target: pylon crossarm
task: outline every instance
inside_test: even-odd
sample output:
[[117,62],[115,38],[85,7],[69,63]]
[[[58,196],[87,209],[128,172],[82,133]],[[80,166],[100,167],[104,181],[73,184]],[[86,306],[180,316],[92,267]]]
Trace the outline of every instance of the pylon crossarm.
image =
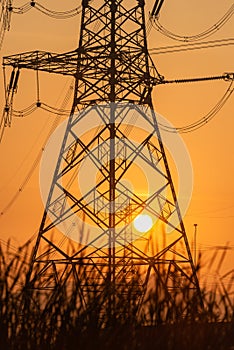
[[42,51],[32,51],[4,57],[3,60],[3,66],[11,66],[15,68],[24,69],[28,69],[44,71],[46,72],[73,76],[76,74],[77,66],[77,62],[78,52],[79,51],[75,50],[70,52],[61,54]]

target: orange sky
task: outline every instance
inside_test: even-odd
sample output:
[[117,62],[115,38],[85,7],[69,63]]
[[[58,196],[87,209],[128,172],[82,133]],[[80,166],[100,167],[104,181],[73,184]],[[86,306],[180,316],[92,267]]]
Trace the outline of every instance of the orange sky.
[[[214,119],[205,126],[194,132],[182,135],[190,154],[194,173],[194,185],[192,201],[187,214],[184,218],[189,241],[192,242],[194,223],[198,224],[197,242],[202,251],[206,254],[218,245],[224,245],[229,242],[232,249],[228,251],[223,271],[231,269],[233,260],[234,192],[233,112],[234,102],[233,95]],[[17,193],[39,154],[54,120],[55,116],[42,111],[38,111],[23,119],[14,119],[11,128],[6,130],[0,149],[1,174],[0,181],[0,215],[0,229],[1,239],[6,240],[12,237],[12,244],[16,246],[34,234],[39,226],[43,210],[39,190],[38,180],[39,166],[36,167],[30,180],[9,209],[3,210]],[[66,20],[53,20],[33,9],[23,15],[13,14],[10,32],[6,33],[1,56],[34,50],[57,52],[67,52],[77,47],[80,20],[79,16]],[[192,84],[157,86],[153,92],[155,109],[176,126],[184,126],[204,116],[221,98],[228,86],[227,82],[215,81]],[[233,60],[234,46],[223,47],[177,53],[170,53],[152,56],[158,71],[167,79],[220,75],[225,72],[234,72]],[[208,0],[176,0],[165,0],[160,17],[160,22],[171,31],[186,36],[199,33],[211,26],[230,8],[233,2],[229,0],[218,1]],[[54,76],[42,73],[40,77],[41,100],[53,106],[60,107],[71,82],[70,78]],[[35,73],[22,70],[18,90],[15,100],[14,109],[20,109],[25,107],[36,101],[36,90]],[[180,44],[152,29],[148,38],[149,48]],[[230,18],[226,25],[204,41],[228,38],[233,37],[234,19]],[[56,1],[41,0],[40,3],[55,10],[63,10],[73,8],[80,4],[80,1],[70,0],[63,5]],[[0,74],[1,83],[0,106],[4,108],[2,73]],[[146,16],[152,7],[153,1],[146,1]],[[26,1],[17,1],[17,6],[23,5]]]

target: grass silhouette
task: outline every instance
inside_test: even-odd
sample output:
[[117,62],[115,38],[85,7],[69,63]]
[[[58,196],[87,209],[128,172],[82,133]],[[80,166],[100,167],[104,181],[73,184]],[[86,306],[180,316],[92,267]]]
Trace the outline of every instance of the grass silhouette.
[[[181,287],[176,293],[173,299],[166,296],[156,278],[151,280],[150,288],[144,300],[141,312],[137,315],[136,308],[136,292],[133,286],[126,294],[119,286],[117,291],[111,290],[108,285],[102,295],[94,292],[87,293],[85,308],[81,302],[80,289],[77,283],[68,286],[60,284],[56,290],[51,290],[48,301],[43,299],[39,291],[33,289],[28,303],[29,296],[25,288],[25,284],[29,260],[30,247],[26,245],[12,254],[8,245],[6,249],[0,248],[0,349],[5,350],[53,350],[126,349],[130,350],[159,349],[187,349],[201,349],[234,350],[234,319],[233,314],[234,306],[227,290],[221,294],[216,286],[211,290],[204,288],[202,292],[202,300],[205,308],[200,308],[200,302],[196,295],[191,294],[191,290],[188,285]],[[109,314],[102,311],[108,307],[108,302],[111,297],[115,297],[115,312]],[[85,277],[85,265],[82,272],[83,279]],[[163,269],[159,274],[164,274]],[[123,284],[128,282],[123,280]]]

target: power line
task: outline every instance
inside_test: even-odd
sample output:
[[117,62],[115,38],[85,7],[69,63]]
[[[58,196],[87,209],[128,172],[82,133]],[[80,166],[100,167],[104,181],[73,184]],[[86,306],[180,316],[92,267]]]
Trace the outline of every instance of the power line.
[[12,6],[8,7],[8,11],[17,14],[24,14],[31,10],[32,8],[37,10],[42,13],[50,17],[57,19],[67,19],[75,16],[81,13],[81,6],[79,6],[73,9],[65,11],[56,11],[49,9],[42,5],[38,2],[34,1],[31,1],[24,4],[24,5],[20,7],[16,7]]
[[[36,157],[32,165],[21,184],[18,190],[7,204],[3,209],[0,214],[1,216],[5,214],[12,206],[18,198],[31,178],[41,159],[41,155],[43,154],[44,150],[44,149],[49,138],[56,128],[58,124],[60,119],[60,115],[58,114],[51,127],[47,135],[42,147]],[[73,90],[73,85],[71,85],[68,90],[64,99],[61,110],[66,106],[71,96],[71,94]]]
[[32,9],[36,9],[43,14],[55,19],[68,19],[76,16],[81,13],[81,5],[73,9],[64,11],[55,11],[47,8],[39,3],[35,1],[30,1],[19,7],[15,7],[12,0],[2,0],[0,11],[0,50],[4,41],[5,32],[10,30],[11,18],[11,14],[17,14],[21,15],[26,13]]
[[229,9],[217,22],[207,29],[206,30],[195,35],[188,36],[186,35],[181,35],[174,33],[167,29],[159,22],[159,18],[157,17],[152,17],[151,15],[151,20],[153,24],[153,28],[154,28],[164,35],[174,40],[188,42],[198,41],[198,40],[206,38],[212,35],[213,34],[225,25],[232,16],[234,12],[234,3]]
[[194,50],[198,50],[217,47],[228,46],[234,45],[234,38],[229,38],[225,39],[222,39],[197,43],[192,43],[177,45],[153,48],[149,49],[149,51],[151,55],[155,55],[171,53],[189,51]]
[[12,115],[15,117],[25,117],[31,114],[39,108],[44,110],[50,113],[61,116],[67,116],[70,114],[70,110],[67,110],[54,107],[42,102],[37,102],[35,103],[34,103],[24,109],[20,110],[12,110]]
[[[231,96],[234,90],[233,83],[233,78],[232,78],[228,87],[226,91],[222,97],[217,103],[206,115],[194,122],[185,126],[181,127],[172,127],[159,123],[159,124],[164,131],[175,133],[188,133],[196,130],[202,127],[212,120],[225,104],[227,101]],[[183,79],[182,82],[184,81]]]
[[229,210],[234,208],[234,205],[232,205],[227,207],[211,210],[203,212],[205,211],[201,212],[203,213],[197,213],[200,214],[206,214],[218,212],[223,211]]

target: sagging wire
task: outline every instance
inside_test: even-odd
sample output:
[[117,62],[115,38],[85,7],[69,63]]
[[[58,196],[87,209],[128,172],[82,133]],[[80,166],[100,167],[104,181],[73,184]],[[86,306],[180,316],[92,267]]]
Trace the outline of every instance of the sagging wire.
[[189,36],[176,34],[165,28],[159,21],[159,16],[153,17],[155,16],[150,16],[150,19],[154,28],[164,35],[174,40],[188,42],[198,41],[198,40],[206,38],[210,36],[223,27],[232,16],[234,12],[234,3],[225,14],[213,25],[204,31],[198,34]]
[[3,137],[4,131],[6,127],[11,127],[12,121],[12,117],[20,117],[20,118],[28,116],[34,112],[39,108],[40,108],[50,113],[61,116],[69,116],[70,110],[59,108],[53,107],[45,103],[41,102],[40,98],[39,79],[38,70],[36,70],[36,93],[37,99],[35,103],[33,103],[25,108],[20,110],[13,109],[13,102],[14,96],[17,91],[20,69],[14,67],[11,74],[9,85],[6,84],[6,78],[5,67],[3,67],[4,82],[5,92],[5,106],[3,111],[2,118],[0,124],[0,143]]
[[11,18],[12,14],[25,14],[33,8],[46,15],[52,18],[57,19],[66,19],[71,18],[80,14],[82,9],[81,5],[73,9],[65,11],[54,11],[47,8],[39,3],[35,1],[30,1],[19,7],[15,7],[12,0],[0,0],[0,7],[1,5],[0,12],[0,49],[1,49],[6,31],[9,31],[10,29]]
[[194,122],[185,126],[181,127],[172,127],[159,123],[160,128],[165,131],[167,132],[176,133],[187,133],[192,132],[198,129],[199,129],[205,125],[213,119],[225,104],[227,101],[231,96],[234,90],[233,84],[234,80],[234,77],[232,77],[229,85],[227,89],[222,97],[218,102],[206,115]]
[[2,210],[0,214],[2,216],[9,210],[22,192],[31,178],[41,159],[41,157],[44,151],[44,148],[41,148],[31,167],[21,184],[17,191],[10,200],[5,206]]
[[27,3],[20,7],[16,7],[12,6],[8,8],[8,12],[9,11],[16,14],[24,14],[26,13],[33,8],[50,17],[57,19],[67,19],[75,16],[81,13],[81,6],[79,6],[73,9],[65,11],[54,11],[47,8],[39,3],[35,1],[31,1]]
[[[0,213],[0,217],[4,215],[12,206],[18,198],[19,196],[23,191],[27,184],[30,180],[41,159],[41,157],[43,153],[48,140],[58,125],[60,120],[60,115],[57,114],[57,115],[46,137],[44,142],[35,159],[33,163],[22,182],[18,189],[18,190],[13,196],[11,199],[1,211]],[[68,103],[71,97],[71,95],[74,89],[74,85],[72,83],[69,88],[66,94],[60,109],[57,110],[64,110],[64,109]]]
[[17,117],[25,117],[31,114],[39,108],[44,110],[50,113],[55,114],[61,116],[67,116],[70,114],[70,110],[65,110],[56,108],[49,105],[40,101],[41,102],[36,101],[38,102],[32,104],[24,109],[20,110],[16,110],[12,109],[12,116]]

